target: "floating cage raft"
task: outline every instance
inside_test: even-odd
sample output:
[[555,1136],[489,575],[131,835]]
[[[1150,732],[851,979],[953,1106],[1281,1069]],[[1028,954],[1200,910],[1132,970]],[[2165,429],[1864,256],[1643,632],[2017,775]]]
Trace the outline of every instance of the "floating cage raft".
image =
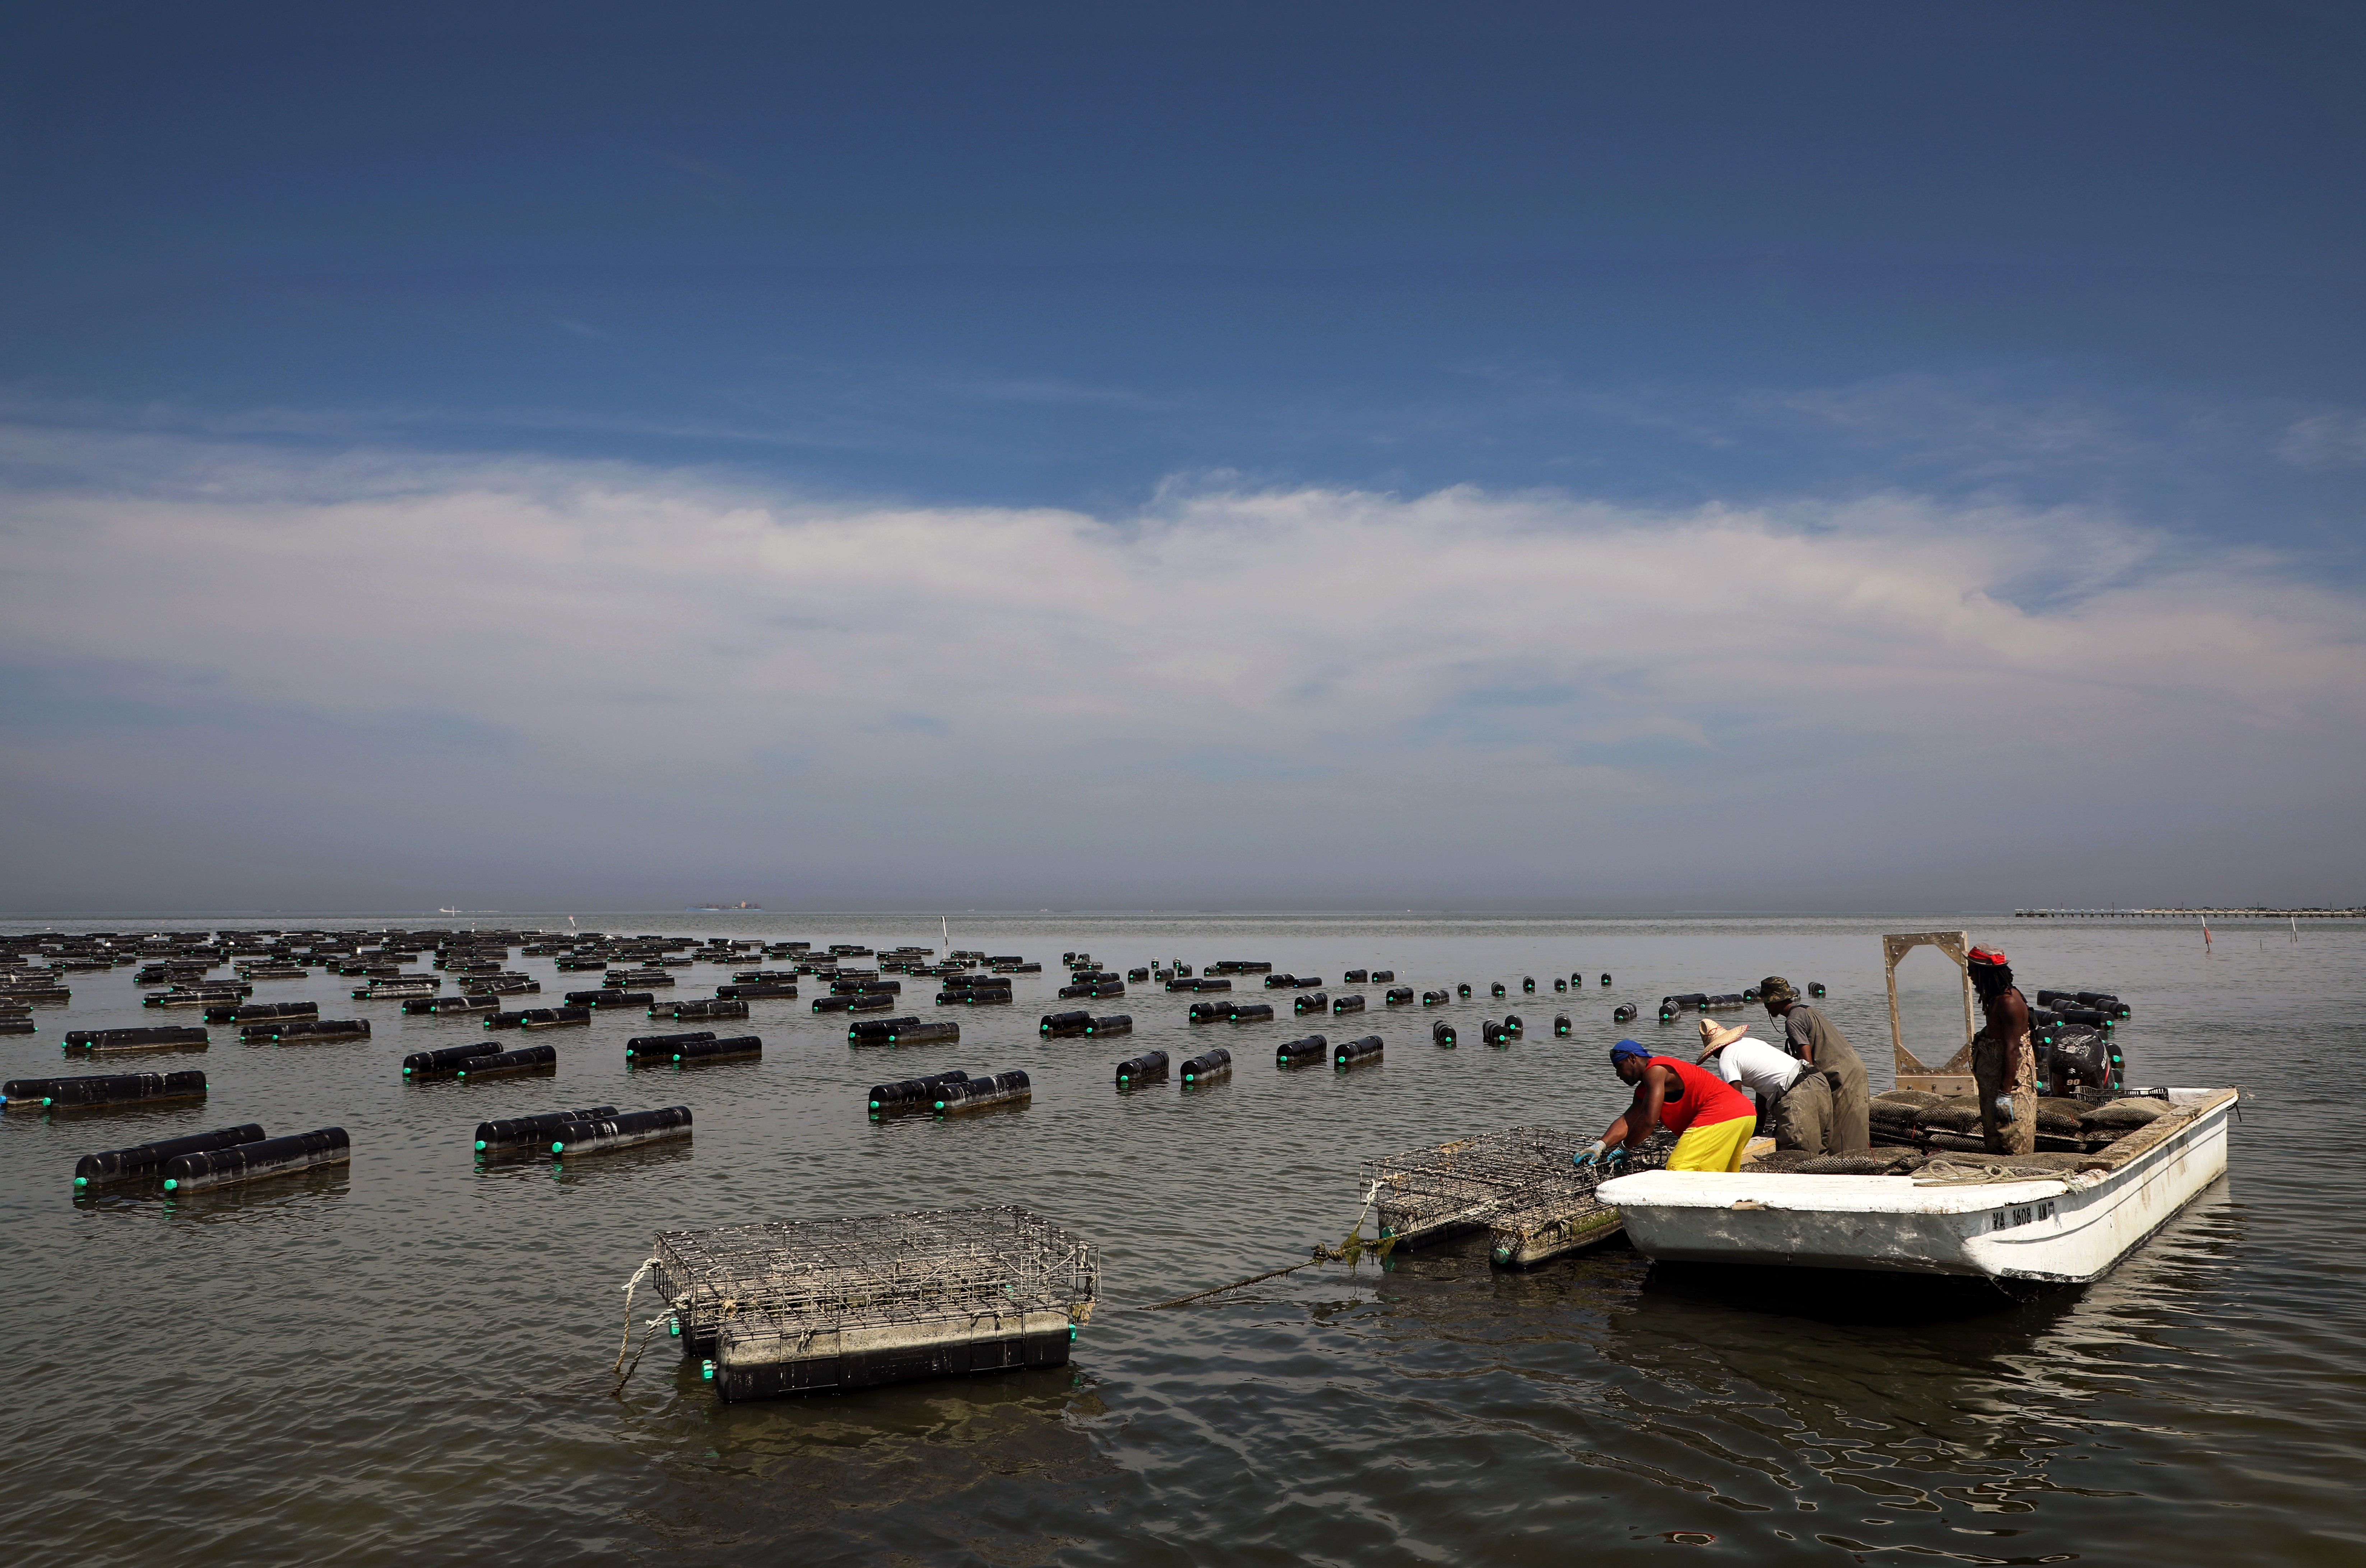
[[934,1376],[1065,1364],[1076,1325],[1088,1321],[1098,1292],[1098,1248],[1029,1210],[1003,1207],[762,1224],[659,1234],[653,1260],[686,1357],[703,1359],[722,1400],[732,1402],[817,1391],[842,1391]]
[[[1599,1168],[1578,1168],[1573,1159],[1591,1141],[1566,1130],[1524,1125],[1367,1161],[1362,1173],[1383,1242],[1402,1247],[1482,1228],[1493,1231],[1492,1258],[1499,1264],[1527,1267],[1610,1238],[1621,1229],[1616,1210],[1596,1201],[1593,1190],[1602,1177]],[[1663,1168],[1674,1139],[1662,1132],[1625,1163],[1621,1172]]]

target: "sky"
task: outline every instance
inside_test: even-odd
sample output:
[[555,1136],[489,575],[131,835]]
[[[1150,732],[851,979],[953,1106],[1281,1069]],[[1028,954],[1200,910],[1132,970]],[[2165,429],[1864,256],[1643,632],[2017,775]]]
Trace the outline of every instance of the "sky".
[[0,908],[23,911],[644,908],[748,898],[773,908],[1994,909],[2031,904],[2366,903],[2366,14],[2341,6],[177,6],[85,4],[0,21]]

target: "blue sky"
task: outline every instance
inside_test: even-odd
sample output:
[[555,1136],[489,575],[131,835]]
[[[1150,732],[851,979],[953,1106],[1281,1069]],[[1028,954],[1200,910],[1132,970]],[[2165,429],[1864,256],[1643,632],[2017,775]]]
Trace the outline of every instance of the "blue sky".
[[[2336,6],[1007,7],[545,7],[98,6],[12,18],[0,57],[0,405],[15,601],[104,618],[172,602],[179,542],[220,523],[219,604],[240,623],[82,648],[58,629],[1,643],[17,731],[44,754],[0,776],[46,849],[13,868],[28,905],[74,901],[94,817],[182,842],[170,792],[118,780],[96,806],[62,780],[225,748],[193,808],[231,831],[218,864],[109,873],[107,897],[168,903],[239,864],[308,867],[307,897],[401,901],[507,855],[494,883],[429,901],[615,897],[721,896],[730,876],[775,900],[1175,901],[1208,896],[1188,857],[1132,856],[1068,881],[1020,853],[864,881],[894,834],[739,861],[774,789],[573,759],[545,830],[511,821],[501,766],[553,768],[535,690],[490,706],[433,691],[400,716],[351,684],[308,694],[291,671],[320,660],[285,596],[393,592],[351,509],[374,507],[384,547],[451,580],[477,553],[530,591],[603,549],[660,590],[673,559],[731,555],[732,516],[873,531],[891,514],[938,550],[1052,510],[1145,550],[1211,528],[1250,574],[1301,570],[1306,593],[1347,592],[1293,543],[1353,514],[1415,576],[1441,557],[1498,559],[1507,507],[1556,536],[1658,543],[1617,581],[1672,617],[1822,615],[1733,570],[1755,528],[1830,548],[1793,591],[1882,601],[1890,560],[2036,619],[1981,645],[1987,660],[2071,632],[2073,672],[2205,635],[2181,584],[2223,585],[2209,663],[2284,765],[2213,763],[2222,863],[2170,886],[2196,800],[2158,779],[2227,716],[2193,686],[2087,685],[2146,776],[2107,807],[2067,790],[2015,801],[2029,830],[2077,859],[2060,897],[2355,897],[2359,861],[2291,847],[2356,836],[2352,761],[2366,469],[2366,20]],[[1864,716],[1810,764],[1780,761],[1750,682],[1639,694],[1606,630],[1561,638],[1548,612],[1603,592],[1579,554],[1525,619],[1533,640],[1474,651],[1403,636],[1425,698],[1313,749],[1324,661],[1376,657],[1346,625],[1265,646],[1223,714],[1155,779],[1130,773],[1056,705],[1014,682],[1058,678],[963,593],[879,593],[902,646],[1009,663],[999,700],[1079,789],[1058,820],[1109,824],[1177,773],[1223,781],[1206,808],[1283,824],[1233,886],[1268,902],[1715,904],[1723,849],[1687,861],[1700,818],[1752,818],[1775,788],[1804,831],[1792,903],[2017,901],[2022,885],[1965,843],[1876,856],[1835,796],[1975,773],[1937,732],[1797,649],[1799,700]],[[924,659],[896,677],[828,672],[784,647],[775,732],[706,742],[748,779],[801,747],[832,759],[804,800],[834,812],[876,797],[911,744],[830,728],[856,702],[945,748],[932,768],[976,757]],[[404,883],[307,800],[397,776],[409,795],[459,785],[465,770],[399,739],[407,725],[479,738],[490,819],[435,835],[450,857]],[[1292,823],[1348,820],[1413,834],[1435,813],[1501,808],[1510,827],[1398,886],[1294,858]],[[1598,790],[1687,798],[1689,817],[1632,816],[1630,860],[1533,863],[1520,845]],[[581,880],[566,847],[603,812],[693,801],[715,837]],[[201,700],[321,759],[304,787],[172,719]],[[643,649],[653,704],[686,713],[735,665],[658,638]],[[907,811],[1027,818],[1038,794],[1018,761],[969,805],[900,795]],[[724,642],[814,620],[795,568]],[[1023,581],[1093,570],[1094,547],[1030,533]],[[442,495],[459,512],[494,496],[473,547],[398,502]],[[1304,795],[1305,778],[1403,775],[1394,803]],[[626,523],[554,545],[546,525],[596,491]],[[1852,660],[1911,665],[1915,637],[1865,624]],[[317,576],[253,531],[349,541]],[[1173,637],[1143,558],[1112,570],[1144,599],[1143,637]],[[1071,649],[1081,682],[1126,657],[1116,627]],[[505,636],[442,604],[419,622],[447,640]],[[1630,656],[1664,682],[1676,645],[1628,626]],[[389,664],[441,657],[362,615]],[[1493,761],[1455,783],[1429,772],[1449,746]],[[1682,779],[1722,754],[1730,791]],[[2022,745],[2043,715],[1997,711]]]

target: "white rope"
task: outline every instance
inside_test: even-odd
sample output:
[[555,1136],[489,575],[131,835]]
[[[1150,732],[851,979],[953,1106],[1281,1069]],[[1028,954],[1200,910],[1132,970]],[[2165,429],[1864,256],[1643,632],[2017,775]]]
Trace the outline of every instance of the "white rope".
[[1362,1208],[1349,1233],[1350,1239],[1359,1235],[1362,1224],[1370,1212],[1383,1183],[1376,1180],[1369,1187]]
[[635,1372],[650,1339],[659,1326],[666,1322],[671,1313],[660,1313],[648,1321],[638,1349],[634,1354],[631,1364],[624,1368],[613,1393],[620,1398],[625,1385]]
[[624,1328],[619,1353],[612,1371],[622,1371],[626,1351],[630,1348],[631,1329],[630,1309],[634,1292],[639,1282],[660,1260],[654,1255],[645,1260],[623,1288],[625,1298],[624,1311]]

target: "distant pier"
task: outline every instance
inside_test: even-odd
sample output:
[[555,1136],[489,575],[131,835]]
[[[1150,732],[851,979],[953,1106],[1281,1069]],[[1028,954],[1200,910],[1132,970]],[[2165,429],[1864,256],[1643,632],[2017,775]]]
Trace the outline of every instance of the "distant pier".
[[2260,919],[2276,920],[2366,919],[2366,908],[2016,908],[2013,912],[2016,919]]

